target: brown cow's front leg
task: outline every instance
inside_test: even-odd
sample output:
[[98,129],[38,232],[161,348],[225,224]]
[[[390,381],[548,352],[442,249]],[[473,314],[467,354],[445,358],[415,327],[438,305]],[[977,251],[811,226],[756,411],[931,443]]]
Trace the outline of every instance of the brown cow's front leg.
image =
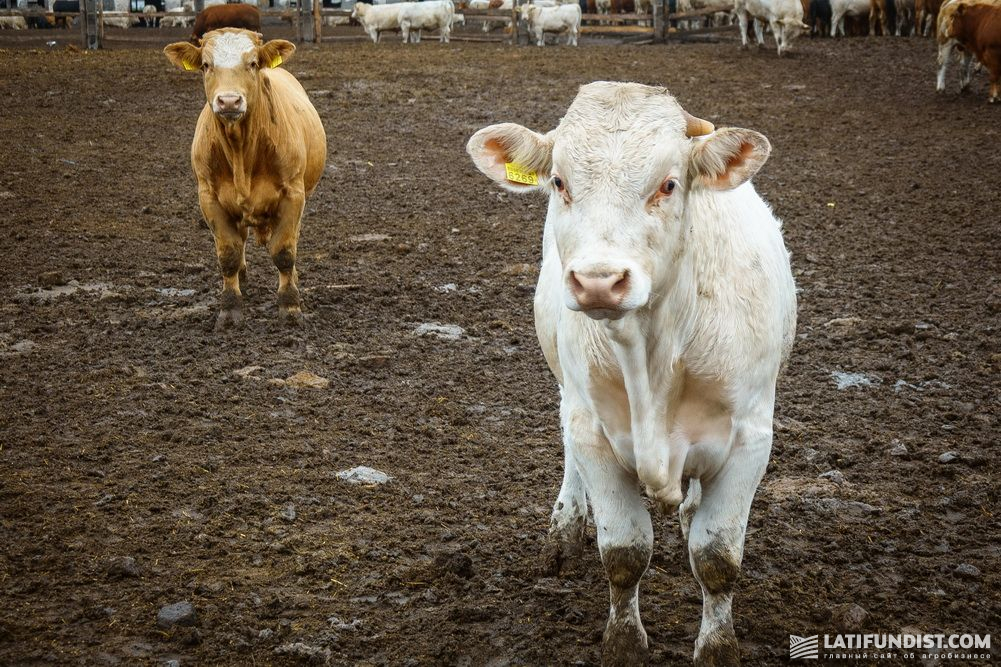
[[291,324],[297,324],[302,321],[301,300],[298,288],[298,278],[295,264],[297,253],[297,244],[301,218],[304,207],[305,198],[303,193],[289,193],[279,206],[277,222],[267,245],[273,261],[279,272],[278,298],[279,318]]
[[217,330],[240,325],[243,320],[242,306],[243,302],[240,286],[241,273],[245,274],[245,243],[247,236],[247,230],[240,230],[228,215],[210,195],[199,197],[203,214],[214,236],[217,257],[223,278],[222,292],[220,296],[220,311],[217,317],[216,326]]

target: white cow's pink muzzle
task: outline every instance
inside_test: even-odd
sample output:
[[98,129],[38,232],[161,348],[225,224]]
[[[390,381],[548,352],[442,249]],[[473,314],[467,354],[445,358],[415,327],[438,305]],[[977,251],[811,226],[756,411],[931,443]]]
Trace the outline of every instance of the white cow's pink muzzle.
[[642,273],[636,268],[627,265],[617,266],[598,264],[572,266],[565,274],[565,300],[567,307],[573,310],[583,312],[593,319],[618,319],[628,312],[645,304],[650,292]]

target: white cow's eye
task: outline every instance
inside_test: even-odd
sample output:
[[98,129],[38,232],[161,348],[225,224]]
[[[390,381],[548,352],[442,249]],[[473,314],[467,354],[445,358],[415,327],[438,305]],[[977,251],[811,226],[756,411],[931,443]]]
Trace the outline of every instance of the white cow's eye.
[[671,196],[676,188],[677,186],[677,180],[670,178],[664,181],[660,188],[659,193],[664,196]]
[[560,192],[565,192],[565,187],[564,183],[559,176],[553,175],[552,182],[555,188]]

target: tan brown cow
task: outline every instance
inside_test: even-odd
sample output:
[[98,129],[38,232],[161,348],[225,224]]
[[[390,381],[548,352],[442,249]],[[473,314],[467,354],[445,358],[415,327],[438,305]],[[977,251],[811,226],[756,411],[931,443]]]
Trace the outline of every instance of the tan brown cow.
[[262,43],[259,33],[229,28],[205,34],[200,48],[184,41],[166,46],[165,54],[178,68],[203,73],[207,101],[199,117],[191,150],[192,165],[197,180],[200,208],[215,238],[216,251],[223,277],[221,307],[216,326],[220,328],[243,321],[240,281],[246,277],[245,243],[252,228],[259,244],[266,246],[279,272],[278,300],[280,317],[297,323],[302,317],[295,264],[298,238],[306,197],[315,189],[324,168],[327,141],[319,116],[298,80],[279,66],[291,56],[296,46],[282,39]]
[[[977,3],[959,3],[954,10],[950,21],[940,27],[940,39],[954,40],[960,48],[976,57],[989,72],[989,102],[993,103],[1001,99],[1001,6],[992,2],[979,2]],[[970,83],[968,73],[960,85],[963,89]]]

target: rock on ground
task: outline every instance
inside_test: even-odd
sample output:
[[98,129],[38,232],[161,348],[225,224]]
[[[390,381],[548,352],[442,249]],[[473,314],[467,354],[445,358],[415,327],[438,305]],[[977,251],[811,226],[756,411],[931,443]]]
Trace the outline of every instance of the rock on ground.
[[344,470],[337,473],[337,478],[353,484],[386,484],[394,478],[381,471],[365,466],[359,466],[348,470]]
[[157,615],[157,626],[163,629],[169,629],[175,626],[193,626],[197,620],[197,614],[192,604],[186,601],[182,601],[161,607]]

